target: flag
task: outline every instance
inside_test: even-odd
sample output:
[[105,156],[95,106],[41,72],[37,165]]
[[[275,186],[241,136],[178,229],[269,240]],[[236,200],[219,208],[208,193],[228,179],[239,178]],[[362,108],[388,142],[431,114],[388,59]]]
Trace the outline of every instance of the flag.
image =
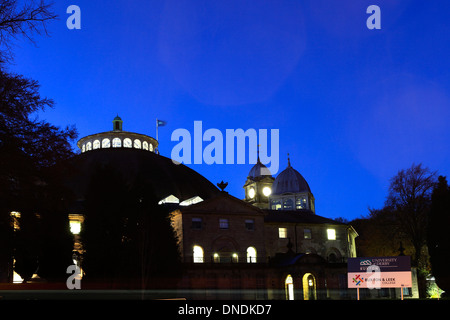
[[157,126],[159,127],[164,126],[168,123],[166,121],[160,120],[157,119]]

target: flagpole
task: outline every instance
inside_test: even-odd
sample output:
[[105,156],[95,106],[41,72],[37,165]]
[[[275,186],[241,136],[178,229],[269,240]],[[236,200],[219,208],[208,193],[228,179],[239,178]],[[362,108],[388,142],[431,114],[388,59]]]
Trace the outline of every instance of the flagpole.
[[157,146],[155,152],[155,153],[159,154],[159,150],[158,146],[159,147],[158,132],[158,120],[156,117],[156,134]]
[[156,117],[156,139],[158,142],[158,120]]

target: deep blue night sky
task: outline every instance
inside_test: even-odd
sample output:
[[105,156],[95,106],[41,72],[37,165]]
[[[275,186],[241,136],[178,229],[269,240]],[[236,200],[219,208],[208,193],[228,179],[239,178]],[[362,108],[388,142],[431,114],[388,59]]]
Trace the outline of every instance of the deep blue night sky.
[[[55,100],[55,108],[39,114],[39,117],[59,126],[74,124],[82,136],[112,129],[112,120],[118,113],[124,121],[123,129],[155,136],[155,118],[166,120],[168,125],[159,129],[160,153],[168,158],[177,142],[171,142],[171,133],[179,127],[193,132],[194,120],[203,121],[203,129],[216,128],[225,133],[225,129],[280,129],[280,171],[286,167],[289,152],[292,166],[306,178],[316,199],[316,213],[330,218],[344,217],[350,220],[368,213],[368,207],[381,208],[384,202],[390,178],[400,170],[421,163],[443,175],[450,175],[450,133],[448,125],[450,118],[450,42],[449,1],[381,0],[361,1],[239,0],[213,1],[209,0],[95,1],[80,0],[58,1],[53,8],[60,18],[47,26],[51,37],[36,37],[37,47],[23,39],[16,42],[14,64],[10,70],[40,81],[42,94]],[[189,165],[214,183],[228,181],[227,192],[239,198],[244,198],[243,186],[252,164]],[[70,30],[66,27],[67,7],[73,3],[81,8],[81,30]],[[368,30],[366,8],[373,3],[381,7],[381,30]]]

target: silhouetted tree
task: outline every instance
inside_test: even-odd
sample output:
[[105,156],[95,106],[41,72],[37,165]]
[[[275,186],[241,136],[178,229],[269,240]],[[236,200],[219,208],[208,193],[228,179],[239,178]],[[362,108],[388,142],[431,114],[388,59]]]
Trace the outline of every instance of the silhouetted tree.
[[13,57],[12,47],[13,45],[12,41],[20,36],[24,37],[33,42],[33,35],[38,34],[47,33],[46,23],[58,17],[51,10],[52,3],[47,3],[43,0],[39,1],[29,0],[24,1],[12,0],[2,0],[0,3],[0,63],[11,61]]
[[[38,238],[43,235],[49,237],[65,230],[49,228],[50,233],[42,233],[37,226],[47,227],[47,223],[55,223],[50,217],[50,212],[55,212],[55,203],[48,195],[50,190],[61,190],[61,183],[54,178],[59,175],[54,169],[56,164],[74,155],[71,143],[77,136],[76,128],[70,127],[61,129],[37,118],[36,113],[54,105],[52,99],[42,98],[39,92],[39,85],[37,81],[27,79],[22,76],[6,73],[0,69],[0,192],[2,199],[0,203],[0,214],[1,228],[5,229],[11,220],[10,214],[13,210],[20,212],[21,216],[20,220],[21,228],[15,235],[12,240],[0,243],[0,261],[12,261],[11,252],[16,257],[16,270],[22,270],[23,277],[27,278],[32,270],[38,270],[34,265],[36,260],[44,261],[41,254]],[[64,212],[66,220],[68,212]]]
[[[69,194],[57,178],[61,173],[56,170],[55,164],[74,155],[70,142],[78,136],[74,127],[61,129],[38,119],[37,112],[53,107],[54,101],[39,95],[39,83],[35,80],[28,79],[23,76],[7,72],[7,64],[13,61],[14,40],[23,37],[34,43],[34,35],[47,34],[47,23],[57,17],[51,10],[52,3],[41,0],[1,0],[0,5],[0,193],[1,197],[0,206],[0,280],[11,280],[11,264],[14,256],[16,263],[16,271],[26,280],[36,271],[48,278],[60,277],[71,261],[67,259],[67,254],[71,254],[71,239],[68,229],[67,208],[63,203],[67,202]],[[20,211],[20,229],[13,230],[11,211]]]
[[131,188],[132,203],[134,204],[133,214],[130,218],[127,231],[128,243],[136,253],[132,260],[136,266],[139,266],[138,274],[140,274],[140,288],[173,288],[181,274],[181,260],[177,245],[177,241],[175,233],[171,225],[167,209],[158,204],[159,199],[154,196],[155,192],[149,184],[138,176]]
[[450,255],[450,233],[448,230],[450,223],[450,188],[445,177],[439,175],[438,183],[434,189],[432,195],[432,202],[429,219],[427,237],[430,260],[432,268],[432,274],[435,276],[436,282],[441,289],[447,292],[450,292],[450,277],[448,273],[448,258]]
[[369,214],[367,217],[353,220],[349,223],[357,230],[359,236],[356,238],[357,252],[357,256],[394,256],[399,254],[400,243],[402,243],[405,248],[405,255],[413,255],[414,251],[414,247],[410,243],[408,237],[404,234],[394,213],[388,208],[383,208],[381,209],[369,209]]
[[426,238],[428,217],[431,206],[431,195],[436,182],[436,173],[425,167],[420,164],[416,165],[413,164],[410,168],[401,170],[390,181],[389,193],[386,202],[386,207],[394,213],[401,229],[411,242],[415,250],[413,258],[413,264],[420,268],[420,264],[423,251],[422,250],[426,243]]
[[85,220],[81,234],[83,245],[86,251],[82,268],[86,273],[85,280],[95,282],[101,281],[111,287],[132,288],[138,289],[169,287],[175,282],[180,273],[180,261],[174,233],[171,227],[167,212],[159,205],[149,184],[139,178],[127,184],[125,179],[116,169],[109,166],[98,166],[94,173],[86,195],[85,212]]
[[88,186],[87,192],[85,198],[85,218],[81,234],[84,249],[86,250],[83,260],[83,265],[82,267],[86,274],[85,280],[90,281],[101,281],[113,286],[123,270],[118,264],[124,263],[122,253],[122,244],[126,241],[124,231],[126,224],[126,220],[128,189],[125,185],[125,181],[119,172],[113,168],[105,165],[98,165],[95,169]]

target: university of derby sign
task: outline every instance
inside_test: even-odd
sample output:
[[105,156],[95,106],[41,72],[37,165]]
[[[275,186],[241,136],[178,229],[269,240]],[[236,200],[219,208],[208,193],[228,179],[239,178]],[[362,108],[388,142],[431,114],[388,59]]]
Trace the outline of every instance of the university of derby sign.
[[348,288],[367,288],[371,289],[390,288],[412,287],[411,267],[410,256],[397,256],[393,257],[368,257],[348,258]]

